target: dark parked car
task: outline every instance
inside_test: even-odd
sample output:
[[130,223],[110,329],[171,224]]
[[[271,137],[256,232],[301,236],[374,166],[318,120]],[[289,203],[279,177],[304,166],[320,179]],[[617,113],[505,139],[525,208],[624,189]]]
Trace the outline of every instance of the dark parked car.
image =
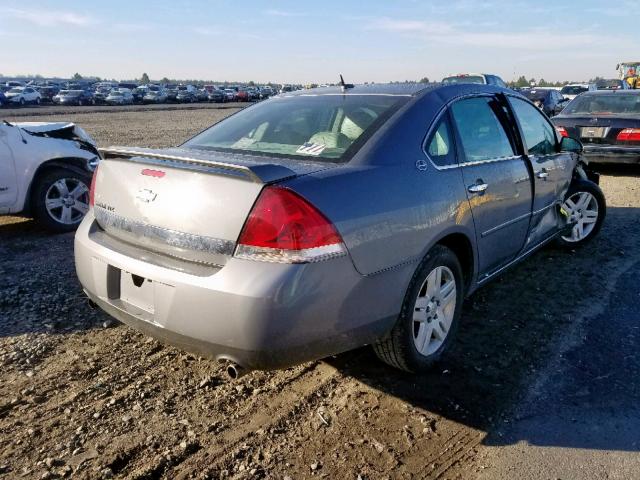
[[227,101],[227,97],[224,91],[223,91],[219,89],[212,89],[209,94],[208,97],[208,101],[211,102],[219,103],[223,103]]
[[596,90],[623,90],[630,89],[629,85],[626,81],[618,79],[604,79],[596,81]]
[[53,102],[60,105],[76,105],[81,106],[86,105],[90,105],[94,104],[93,93],[89,91],[85,90],[60,90],[57,95],[53,96]]
[[531,101],[546,114],[551,117],[561,112],[568,102],[557,90],[549,89],[531,89],[521,91],[520,93]]
[[230,116],[176,148],[156,149],[129,147],[108,147],[92,181],[92,206],[75,236],[76,272],[89,299],[111,315],[148,334],[227,363],[232,377],[254,368],[280,368],[372,344],[381,359],[401,369],[417,373],[433,365],[453,343],[465,297],[553,239],[572,249],[596,237],[605,216],[605,198],[597,185],[588,180],[580,160],[581,142],[570,138],[561,139],[547,117],[525,98],[510,90],[484,85],[427,86],[423,84],[354,86],[347,95],[335,87],[283,94]]
[[106,99],[109,95],[112,89],[113,88],[107,87],[98,87],[94,92],[94,103],[102,105],[106,104]]
[[179,89],[177,92],[176,97],[176,101],[180,103],[192,103],[197,101],[197,97],[195,93],[191,91],[184,89],[185,90]]
[[53,103],[53,97],[59,93],[60,89],[55,86],[38,86],[34,88],[40,93],[41,97],[41,102],[48,103]]
[[6,98],[4,94],[4,92],[0,91],[0,107],[5,106],[7,102],[6,103]]
[[163,103],[167,101],[168,95],[166,90],[163,86],[151,85],[148,88],[143,100],[144,103]]
[[133,98],[133,102],[136,104],[140,104],[144,103],[144,98],[148,91],[148,86],[144,85],[146,86],[142,86],[134,88],[131,92]]
[[167,100],[165,101],[170,102],[177,102],[177,98],[178,90],[177,86],[173,85],[168,85],[170,86],[166,86]]
[[590,163],[628,163],[640,165],[640,90],[625,90],[595,91],[583,93],[568,104],[561,114],[553,118],[553,122],[562,136],[580,139],[584,144],[584,154]]

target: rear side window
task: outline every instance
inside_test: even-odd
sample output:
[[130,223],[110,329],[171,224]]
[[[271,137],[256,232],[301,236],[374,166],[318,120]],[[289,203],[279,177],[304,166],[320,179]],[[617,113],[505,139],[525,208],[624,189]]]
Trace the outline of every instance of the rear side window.
[[449,124],[447,114],[440,119],[437,127],[433,132],[427,142],[427,153],[434,163],[438,166],[446,166],[456,164],[455,150],[453,144],[453,138]]
[[513,156],[514,152],[510,140],[493,110],[500,111],[500,107],[496,99],[489,97],[478,97],[458,101],[452,105],[451,110],[464,152],[465,161],[480,161]]
[[539,110],[523,100],[515,98],[510,98],[510,101],[523,133],[523,140],[529,153],[535,155],[547,155],[556,153],[556,139],[555,130],[544,117]]

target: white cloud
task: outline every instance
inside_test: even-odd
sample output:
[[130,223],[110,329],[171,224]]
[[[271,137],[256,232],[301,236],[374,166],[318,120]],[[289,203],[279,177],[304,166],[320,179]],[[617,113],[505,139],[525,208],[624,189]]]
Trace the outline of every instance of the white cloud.
[[193,31],[197,34],[199,35],[206,36],[217,36],[222,34],[223,33],[219,30],[208,27],[194,27]]
[[[597,43],[602,46],[602,36],[586,32],[575,31],[566,33],[551,29],[539,28],[532,28],[520,30],[516,32],[506,32],[493,28],[487,28],[483,30],[471,30],[470,25],[444,22],[432,22],[413,20],[402,20],[387,18],[380,18],[371,20],[366,29],[386,31],[435,43],[479,47],[530,50],[551,50],[585,46]],[[620,40],[609,36],[606,43],[613,44]]]
[[45,27],[63,25],[68,25],[80,27],[85,27],[97,23],[95,19],[87,15],[80,14],[73,12],[69,12],[61,11],[51,12],[44,9],[30,10],[11,8],[5,8],[0,10],[0,15],[3,15]]
[[281,10],[274,9],[270,9],[265,11],[265,14],[270,16],[283,17],[298,17],[307,16],[307,14],[302,12],[296,12]]

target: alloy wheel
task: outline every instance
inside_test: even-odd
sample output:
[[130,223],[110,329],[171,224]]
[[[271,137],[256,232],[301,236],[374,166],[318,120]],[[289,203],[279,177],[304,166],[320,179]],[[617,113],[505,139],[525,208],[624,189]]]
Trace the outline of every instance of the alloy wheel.
[[430,272],[420,289],[415,303],[413,317],[413,337],[415,346],[419,354],[426,356],[434,354],[443,344],[451,328],[456,308],[457,296],[456,282],[453,272],[447,266],[438,266]]
[[75,224],[80,222],[89,209],[89,190],[83,181],[73,178],[62,178],[51,184],[47,190],[45,196],[45,207],[47,212],[52,219],[62,224],[69,225]]
[[562,207],[568,217],[568,222],[573,225],[570,235],[561,237],[567,242],[573,243],[584,239],[594,230],[598,217],[598,203],[595,197],[589,192],[576,192],[567,199]]

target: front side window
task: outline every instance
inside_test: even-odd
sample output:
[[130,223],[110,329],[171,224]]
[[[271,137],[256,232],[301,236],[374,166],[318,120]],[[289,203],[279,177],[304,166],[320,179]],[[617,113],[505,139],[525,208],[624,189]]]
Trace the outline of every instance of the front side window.
[[510,141],[500,121],[494,112],[501,112],[502,108],[496,99],[491,97],[479,97],[460,100],[452,105],[451,110],[455,124],[459,134],[466,161],[479,161],[514,156],[514,151]]
[[528,103],[518,98],[510,98],[511,105],[518,120],[523,134],[523,139],[529,153],[533,155],[548,155],[556,153],[556,137],[554,128],[549,123],[540,112],[540,111]]
[[408,96],[352,94],[348,95],[305,95],[275,98],[243,110],[215,125],[187,142],[184,147],[239,153],[253,153],[294,158],[323,160],[336,162],[348,160],[358,148],[358,144],[372,134],[396,108],[408,100]]
[[455,151],[453,145],[453,137],[450,132],[449,123],[446,114],[439,122],[437,127],[427,142],[427,153],[434,163],[438,166],[443,166],[454,165],[456,162]]

